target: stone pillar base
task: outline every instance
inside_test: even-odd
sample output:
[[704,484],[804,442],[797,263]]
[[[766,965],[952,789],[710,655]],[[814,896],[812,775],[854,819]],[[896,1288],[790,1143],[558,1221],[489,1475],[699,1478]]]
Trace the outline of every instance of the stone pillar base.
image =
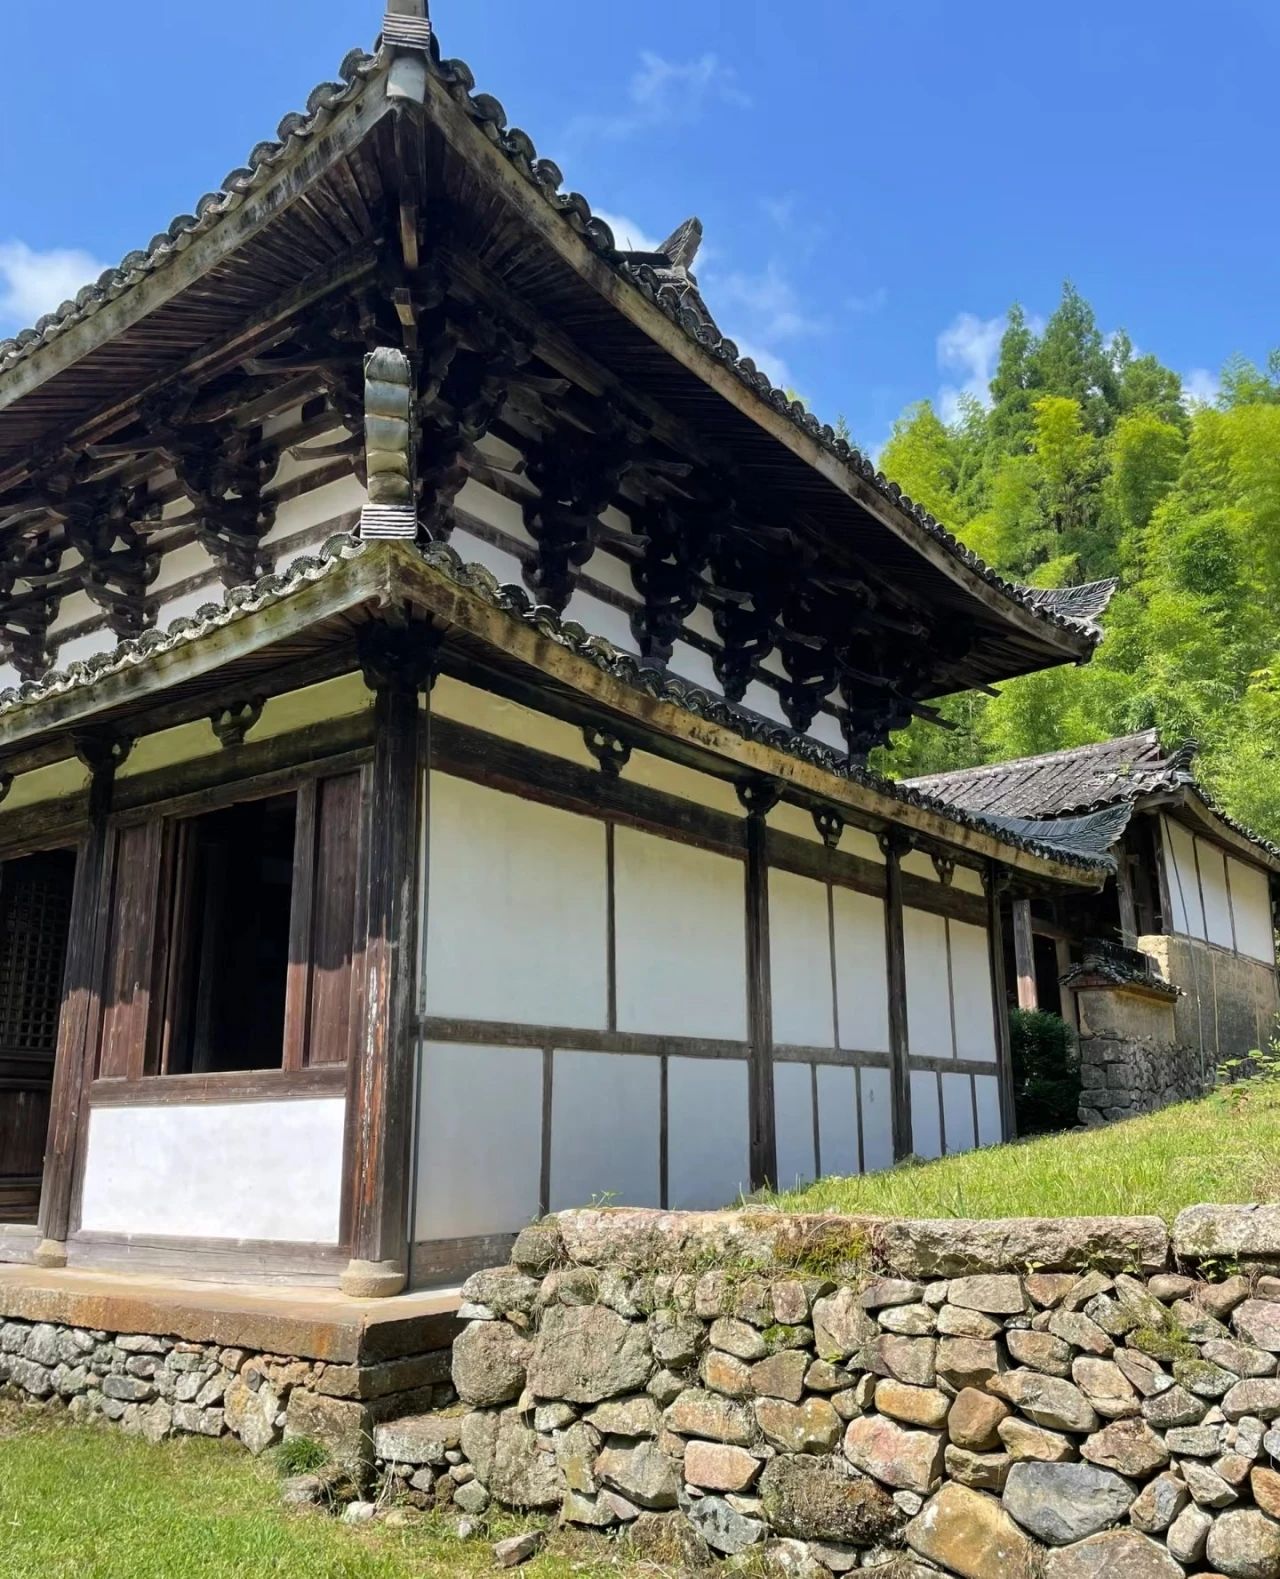
[[33,1265],[44,1268],[64,1268],[67,1264],[67,1249],[65,1243],[50,1239],[44,1239],[39,1244],[33,1254]]
[[368,1299],[390,1297],[403,1292],[407,1285],[407,1273],[400,1263],[393,1261],[374,1262],[352,1259],[340,1276],[339,1285],[342,1292],[352,1298]]

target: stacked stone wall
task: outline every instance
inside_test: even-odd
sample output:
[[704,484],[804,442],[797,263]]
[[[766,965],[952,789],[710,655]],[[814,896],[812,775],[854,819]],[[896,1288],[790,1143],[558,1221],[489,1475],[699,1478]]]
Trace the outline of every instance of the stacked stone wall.
[[1157,1219],[894,1223],[735,1214],[576,1211],[523,1232],[509,1265],[471,1278],[452,1360],[459,1409],[382,1428],[376,1441],[388,1489],[410,1485],[476,1515],[491,1505],[543,1510],[562,1521],[679,1555],[685,1565],[728,1557],[792,1579],[877,1569],[888,1579],[1101,1579],[1172,1579],[1188,1574],[1277,1579],[1280,1564],[1280,1209],[1200,1209],[1182,1217],[1171,1240]]

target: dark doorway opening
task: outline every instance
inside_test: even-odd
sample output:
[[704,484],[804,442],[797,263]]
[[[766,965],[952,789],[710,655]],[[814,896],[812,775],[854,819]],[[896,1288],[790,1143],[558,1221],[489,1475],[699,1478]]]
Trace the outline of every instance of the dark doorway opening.
[[171,1074],[274,1069],[282,1065],[298,797],[291,794],[236,805],[179,823],[173,896],[172,949],[175,967],[170,979],[167,1024],[171,1029],[162,1067]]
[[62,996],[76,858],[72,851],[50,851],[0,863],[0,1223],[33,1224],[38,1216]]

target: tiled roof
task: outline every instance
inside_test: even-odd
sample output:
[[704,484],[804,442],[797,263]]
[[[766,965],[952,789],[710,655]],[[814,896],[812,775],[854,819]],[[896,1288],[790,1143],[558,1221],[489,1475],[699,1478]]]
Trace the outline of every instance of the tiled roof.
[[[595,664],[600,670],[656,699],[670,702],[715,724],[904,804],[935,812],[955,824],[976,829],[1011,847],[1094,874],[1113,870],[1114,863],[1096,838],[1066,837],[1060,842],[1035,824],[1022,824],[969,812],[910,785],[889,781],[851,764],[848,758],[815,740],[709,692],[655,664],[630,655],[545,606],[536,604],[522,587],[501,584],[486,567],[465,561],[446,543],[432,543],[419,548],[425,562],[450,580]],[[194,615],[177,618],[169,627],[120,642],[115,648],[0,692],[0,722],[47,698],[89,688],[108,675],[138,667],[279,601],[333,572],[337,566],[366,552],[368,546],[345,533],[328,540],[316,555],[299,556],[286,571],[225,592],[221,601],[201,606]]]
[[[618,250],[612,232],[580,193],[561,191],[562,173],[552,161],[540,157],[530,136],[509,126],[504,106],[491,95],[474,92],[475,78],[464,61],[441,59],[433,35],[431,59],[434,74],[490,140],[540,195],[598,254],[716,360],[728,366],[755,393],[871,485],[887,501],[911,518],[955,559],[1010,600],[1054,626],[1077,633],[1095,644],[1101,635],[1097,620],[1114,588],[1114,582],[1055,590],[1031,589],[1004,579],[874,466],[870,460],[771,381],[714,323],[688,271],[696,239],[687,221],[664,244],[671,252],[651,255]],[[382,46],[374,57],[354,49],[339,69],[343,82],[321,84],[308,96],[306,111],[288,114],[280,123],[276,140],[257,144],[244,166],[229,173],[220,190],[203,195],[192,214],[179,215],[143,249],[129,253],[121,263],[13,339],[0,341],[0,387],[5,373],[166,266],[229,213],[285,163],[300,157],[316,133],[388,68],[395,52]]]
[[1065,816],[1135,799],[1190,780],[1186,769],[1191,755],[1185,747],[1168,755],[1154,729],[1086,746],[914,779],[910,783],[968,809],[1013,817],[1038,818]]
[[1038,821],[1049,827],[1049,821],[1114,806],[1133,806],[1147,796],[1184,793],[1198,800],[1213,816],[1271,856],[1280,858],[1280,848],[1229,816],[1196,780],[1191,770],[1198,748],[1195,741],[1185,741],[1172,751],[1163,746],[1157,730],[1151,729],[1086,746],[911,779],[903,783],[965,809],[991,817]]

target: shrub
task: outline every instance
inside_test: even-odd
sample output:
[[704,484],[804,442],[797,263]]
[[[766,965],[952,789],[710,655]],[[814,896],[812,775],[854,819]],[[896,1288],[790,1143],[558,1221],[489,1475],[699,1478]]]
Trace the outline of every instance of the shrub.
[[1079,1056],[1076,1035],[1061,1017],[1046,1011],[1014,1009],[1010,1014],[1011,1047],[1017,1132],[1021,1136],[1039,1134],[1076,1126],[1080,1092]]

